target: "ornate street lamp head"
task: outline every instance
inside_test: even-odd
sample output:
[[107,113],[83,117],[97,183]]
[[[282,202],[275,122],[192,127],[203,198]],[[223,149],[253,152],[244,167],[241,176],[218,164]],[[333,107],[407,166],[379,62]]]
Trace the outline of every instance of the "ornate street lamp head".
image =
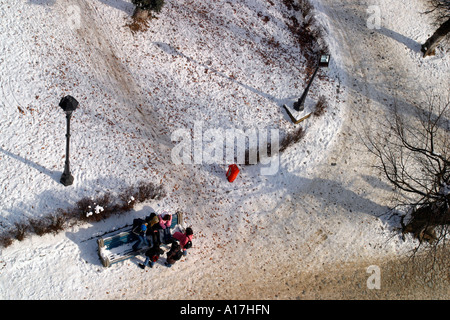
[[322,54],[321,56],[320,54],[319,61],[319,67],[328,67],[330,60],[330,55],[328,54]]
[[75,98],[69,95],[64,97],[63,97],[60,102],[59,105],[66,113],[70,113],[74,111],[78,106],[79,103],[78,102]]

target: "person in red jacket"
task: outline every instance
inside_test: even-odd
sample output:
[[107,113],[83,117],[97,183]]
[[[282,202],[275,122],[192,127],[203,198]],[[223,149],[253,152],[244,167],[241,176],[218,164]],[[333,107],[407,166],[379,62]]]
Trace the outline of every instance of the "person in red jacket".
[[176,232],[171,236],[180,242],[181,250],[183,251],[183,255],[187,255],[187,253],[186,248],[187,250],[189,246],[188,244],[190,241],[192,245],[193,232],[192,228],[188,227],[185,232],[186,233]]

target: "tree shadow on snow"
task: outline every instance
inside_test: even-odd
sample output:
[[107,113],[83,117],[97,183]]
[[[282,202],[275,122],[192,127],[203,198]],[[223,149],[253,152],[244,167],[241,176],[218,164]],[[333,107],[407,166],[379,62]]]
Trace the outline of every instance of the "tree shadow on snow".
[[375,30],[381,34],[385,36],[389,37],[404,45],[408,48],[414,52],[419,53],[421,50],[421,44],[397,32],[390,29],[383,27],[378,28],[380,29],[373,29]]
[[[421,60],[420,43],[386,27],[382,26],[372,29],[367,27],[367,20],[369,16],[366,5],[362,4],[355,5],[358,9],[342,7],[337,3],[335,8],[330,8],[328,12],[321,11],[328,17],[331,22],[337,21],[337,26],[341,23],[347,27],[339,31],[345,33],[346,29],[357,30],[359,38],[357,43],[347,43],[347,36],[342,38],[338,48],[349,61],[349,65],[344,69],[331,59],[330,68],[334,68],[336,73],[344,75],[344,85],[358,97],[363,97],[359,103],[370,107],[370,103],[379,103],[388,111],[393,111],[393,106],[397,106],[400,114],[416,117],[414,104],[422,102],[414,99],[421,99],[419,94],[416,98],[411,94],[404,94],[408,92],[427,94],[431,89],[426,87],[424,83],[416,81],[407,81],[410,77],[414,78],[418,77],[409,70],[407,64],[402,62],[402,59],[408,60],[415,59]],[[395,55],[396,51],[387,51],[389,40],[385,38],[389,38],[397,42],[389,46],[395,47],[403,45],[413,53],[413,59],[405,51],[404,57]],[[365,53],[371,48],[367,48],[368,43],[375,48],[371,55]],[[375,59],[375,63],[368,63],[366,59]],[[343,56],[340,52],[335,54]]]
[[361,175],[362,178],[374,188],[377,188],[382,189],[387,191],[391,191],[394,189],[393,186],[381,180],[376,177],[367,175],[363,174],[365,175]]
[[264,98],[280,106],[284,105],[288,101],[299,97],[291,97],[284,99],[280,99],[275,97],[271,95],[258,90],[235,79],[211,67],[204,63],[199,62],[180,52],[177,49],[170,45],[162,42],[154,42],[154,44],[166,53],[174,56],[178,56],[183,58],[190,62],[192,62],[202,67],[212,73],[219,76],[240,86],[247,90]]
[[[398,221],[391,219],[392,210],[389,206],[378,203],[376,199],[371,199],[363,189],[352,190],[344,184],[345,177],[340,177],[341,171],[339,166],[334,166],[337,179],[333,180],[316,177],[311,178],[298,176],[280,165],[279,171],[273,176],[268,176],[265,178],[261,178],[265,186],[261,188],[252,195],[253,199],[268,194],[277,202],[266,212],[258,212],[263,213],[271,214],[277,211],[277,209],[287,205],[292,208],[293,215],[298,210],[308,212],[314,212],[318,217],[323,216],[331,215],[338,210],[350,219],[365,215],[376,217],[392,229],[398,227]],[[366,175],[363,179],[365,181],[371,180],[371,186],[368,188],[375,188],[388,189],[383,183],[375,182],[376,178],[374,176],[369,179]],[[261,165],[257,165],[254,169],[258,170]],[[276,193],[276,197],[272,196]]]
[[27,1],[31,4],[38,5],[47,5],[51,6],[55,4],[56,0],[29,0]]
[[134,11],[135,6],[132,3],[121,0],[97,0],[100,2],[104,4],[114,8],[122,11],[130,15],[131,16]]
[[359,213],[375,216],[379,216],[384,212],[388,212],[389,207],[381,205],[368,198],[364,197],[364,195],[356,193],[355,191],[350,190],[343,186],[342,182],[319,178],[313,178],[310,185],[313,188],[309,189],[303,189],[302,192],[324,200],[325,205],[339,206],[347,210],[350,215],[355,215]]

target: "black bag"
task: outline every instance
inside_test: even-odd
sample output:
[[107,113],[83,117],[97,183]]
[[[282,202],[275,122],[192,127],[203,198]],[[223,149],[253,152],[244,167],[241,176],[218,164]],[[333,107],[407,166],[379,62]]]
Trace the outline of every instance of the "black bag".
[[152,247],[146,251],[145,254],[147,257],[152,258],[156,256],[158,256],[158,257],[164,253],[164,251],[158,247]]
[[178,248],[176,252],[175,250],[175,252],[172,258],[174,258],[172,259],[176,261],[180,260],[183,255],[183,253],[181,249],[182,248]]
[[[144,222],[145,224],[145,220],[138,218],[134,219],[133,219],[132,234],[133,236],[138,236],[141,232],[141,227]],[[137,237],[133,237],[135,238]]]
[[172,259],[176,261],[180,260],[183,254],[181,247],[177,241],[173,241],[172,244],[171,248],[167,254],[168,258]]
[[140,218],[135,218],[137,219],[133,219],[133,223],[132,230],[136,229],[136,227],[141,226],[144,222],[145,224],[145,220],[144,220]]
[[192,247],[192,242],[190,241],[188,241],[184,247],[186,249],[188,249]]

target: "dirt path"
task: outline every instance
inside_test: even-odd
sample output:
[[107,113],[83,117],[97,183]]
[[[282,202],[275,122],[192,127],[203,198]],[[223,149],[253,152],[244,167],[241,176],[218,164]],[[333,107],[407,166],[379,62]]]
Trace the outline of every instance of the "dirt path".
[[107,22],[102,19],[102,15],[98,13],[94,4],[83,0],[71,0],[69,3],[79,8],[81,15],[81,21],[74,31],[88,50],[87,56],[85,53],[85,62],[91,65],[92,74],[98,81],[103,83],[104,87],[114,92],[116,97],[121,97],[120,103],[124,106],[123,111],[127,118],[134,117],[136,123],[140,124],[144,128],[149,140],[154,142],[153,146],[156,150],[162,162],[169,162],[169,157],[171,144],[168,137],[161,134],[161,128],[153,109],[141,91],[139,86],[127,66],[118,57],[123,55],[118,47],[114,46],[114,42],[104,26]]
[[[296,271],[292,266],[279,266],[270,272],[264,272],[248,269],[246,274],[233,273],[242,276],[243,281],[233,281],[221,283],[219,274],[209,277],[204,281],[210,284],[203,287],[202,291],[190,297],[196,299],[235,299],[312,300],[330,299],[335,300],[348,300],[352,299],[365,300],[387,299],[391,300],[402,299],[449,299],[450,277],[447,267],[450,262],[448,250],[440,253],[434,264],[427,256],[417,257],[413,260],[407,258],[390,260],[382,259],[378,261],[361,261],[340,265],[330,265],[317,272]],[[374,270],[368,268],[372,266],[379,267],[379,287],[374,286]]]

